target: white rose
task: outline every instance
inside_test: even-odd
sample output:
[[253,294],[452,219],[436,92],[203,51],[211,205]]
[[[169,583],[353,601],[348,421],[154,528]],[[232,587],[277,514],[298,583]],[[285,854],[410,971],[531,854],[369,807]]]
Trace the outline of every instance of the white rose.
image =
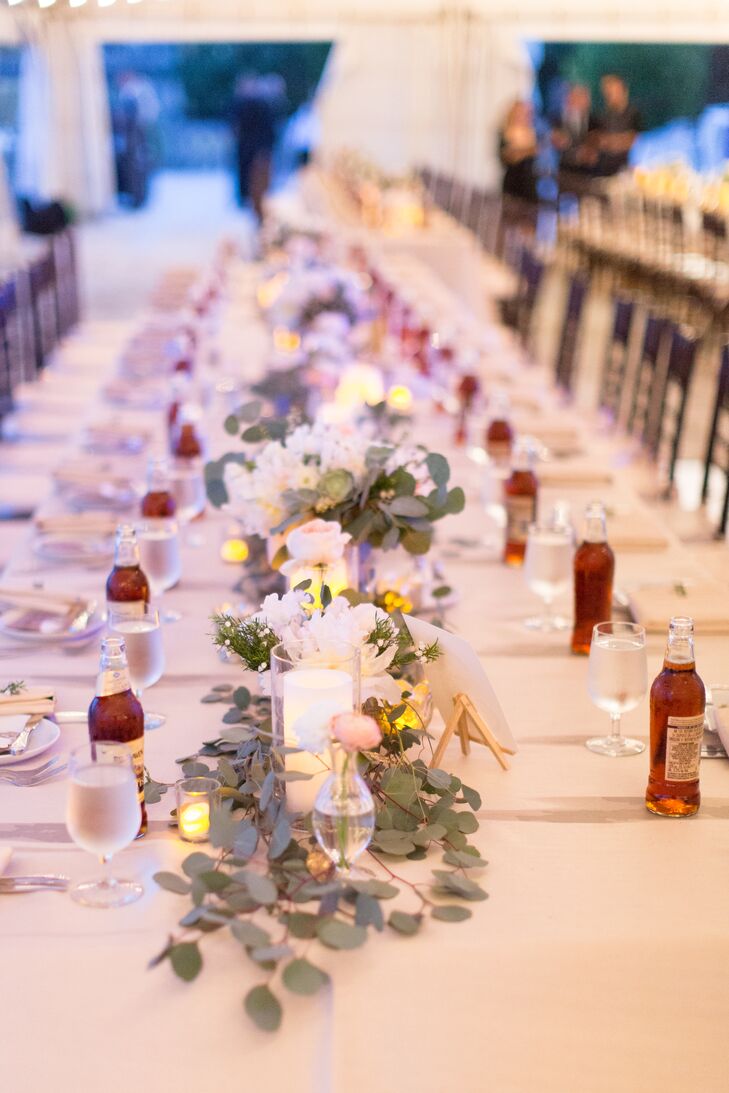
[[352,537],[348,533],[342,532],[341,525],[335,521],[326,521],[322,519],[314,519],[290,531],[285,542],[292,560],[281,567],[283,573],[288,576],[288,570],[294,570],[302,565],[317,566],[327,566],[341,560],[345,547]]

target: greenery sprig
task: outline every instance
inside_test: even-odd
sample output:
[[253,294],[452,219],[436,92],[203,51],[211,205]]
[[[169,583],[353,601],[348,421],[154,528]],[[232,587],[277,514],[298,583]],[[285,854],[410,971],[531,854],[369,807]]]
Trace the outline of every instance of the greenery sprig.
[[[168,960],[177,977],[192,982],[203,969],[202,945],[207,935],[225,930],[260,974],[260,981],[245,994],[244,1009],[259,1028],[274,1032],[282,1022],[281,989],[302,995],[314,995],[331,981],[329,975],[311,959],[312,946],[341,951],[355,949],[386,928],[408,938],[426,927],[427,921],[460,922],[472,916],[469,904],[487,899],[487,893],[473,877],[487,864],[468,839],[479,827],[475,813],[482,806],[478,792],[443,770],[430,770],[421,754],[429,739],[423,731],[403,733],[399,749],[384,746],[362,757],[362,771],[376,803],[376,829],[367,857],[375,875],[362,879],[340,879],[312,836],[310,817],[304,817],[303,830],[295,830],[282,793],[287,781],[309,776],[285,769],[286,748],[272,742],[269,700],[252,696],[246,688],[217,685],[202,702],[229,704],[220,736],[204,744],[196,755],[180,761],[184,775],[212,774],[221,782],[222,808],[211,818],[211,852],[195,851],[183,860],[182,873],[160,872],[154,877],[160,886],[192,903],[150,967]],[[414,881],[397,873],[397,862],[423,860],[430,855],[439,859],[428,880]],[[406,753],[417,748],[419,753],[413,760]]]

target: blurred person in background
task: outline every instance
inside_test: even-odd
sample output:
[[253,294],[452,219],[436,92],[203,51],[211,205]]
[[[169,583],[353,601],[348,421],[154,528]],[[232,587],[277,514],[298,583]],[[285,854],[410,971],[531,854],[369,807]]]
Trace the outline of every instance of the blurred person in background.
[[534,111],[531,103],[524,100],[516,100],[509,109],[499,133],[499,157],[504,169],[502,184],[502,193],[506,196],[532,203],[537,201],[536,176],[536,160],[538,152],[538,140],[534,120]]
[[280,90],[279,86],[274,87],[269,78],[260,79],[250,75],[243,75],[237,82],[233,107],[233,125],[237,158],[237,188],[239,204],[244,205],[249,201],[259,222],[263,217],[263,202],[271,182],[271,162],[276,139],[276,96]]
[[149,180],[153,164],[153,149],[160,108],[158,96],[150,80],[136,72],[128,71],[120,73],[116,98],[112,112],[113,136],[117,177],[117,188],[120,195],[127,197],[134,208],[143,206],[148,196]]
[[601,177],[609,177],[623,170],[628,164],[629,154],[637,136],[643,129],[643,123],[639,110],[630,103],[628,86],[623,78],[613,73],[608,73],[601,78],[601,91],[604,103],[604,109],[596,118],[589,137],[593,147],[594,173]]
[[588,87],[580,83],[568,86],[559,115],[555,118],[551,134],[551,141],[558,157],[558,179],[560,191],[583,192],[589,189],[596,161],[596,154],[588,135],[595,130],[597,121],[591,110],[591,95]]

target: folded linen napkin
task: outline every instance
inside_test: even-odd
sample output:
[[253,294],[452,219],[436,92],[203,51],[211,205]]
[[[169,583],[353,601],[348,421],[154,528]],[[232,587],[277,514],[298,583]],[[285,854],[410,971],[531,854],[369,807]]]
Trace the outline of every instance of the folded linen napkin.
[[612,515],[608,514],[607,525],[608,541],[614,550],[630,552],[647,552],[665,550],[669,545],[669,540],[658,521],[645,514],[637,512],[630,512]]
[[595,464],[571,462],[564,465],[549,463],[541,463],[536,468],[536,475],[541,485],[547,487],[556,487],[564,489],[577,488],[590,488],[608,485],[613,482],[613,473],[609,468]]
[[81,606],[83,602],[82,598],[55,592],[50,592],[44,589],[25,588],[6,585],[0,585],[0,603],[12,607],[26,608],[30,611],[41,611],[49,615],[64,615],[68,613],[77,605]]
[[16,695],[0,694],[0,717],[19,713],[23,714],[52,713],[55,708],[55,693],[51,687],[26,689]]
[[1,877],[8,868],[12,855],[12,850],[10,847],[0,846],[0,875]]
[[119,522],[118,516],[112,513],[90,511],[78,513],[63,513],[55,515],[43,515],[35,517],[34,524],[38,531],[45,534],[114,535]]
[[47,475],[34,475],[10,472],[0,475],[0,509],[18,510],[26,512],[35,509],[48,495],[49,490]]
[[678,582],[674,584],[647,585],[630,590],[628,594],[628,604],[634,620],[651,633],[666,633],[670,619],[675,616],[688,616],[694,619],[696,635],[729,634],[729,592],[719,582],[705,582],[694,584]]
[[515,420],[516,431],[520,434],[534,437],[554,453],[560,455],[573,454],[581,451],[583,447],[578,430],[573,426],[548,421],[544,422],[534,418],[524,418],[517,416]]
[[81,486],[110,485],[120,488],[129,488],[133,482],[128,475],[115,474],[112,464],[91,466],[93,465],[82,463],[68,463],[57,468],[53,473],[53,477],[56,482],[63,485]]

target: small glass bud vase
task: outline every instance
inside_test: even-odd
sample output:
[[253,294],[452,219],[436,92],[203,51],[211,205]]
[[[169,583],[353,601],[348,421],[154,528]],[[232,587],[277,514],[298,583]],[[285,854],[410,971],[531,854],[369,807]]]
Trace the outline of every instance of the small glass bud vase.
[[352,866],[369,845],[375,828],[375,808],[373,798],[357,767],[357,753],[352,753],[335,744],[331,750],[331,763],[332,771],[321,788],[315,800],[312,818],[313,830],[319,845],[334,864],[339,874],[345,877],[352,875]]

